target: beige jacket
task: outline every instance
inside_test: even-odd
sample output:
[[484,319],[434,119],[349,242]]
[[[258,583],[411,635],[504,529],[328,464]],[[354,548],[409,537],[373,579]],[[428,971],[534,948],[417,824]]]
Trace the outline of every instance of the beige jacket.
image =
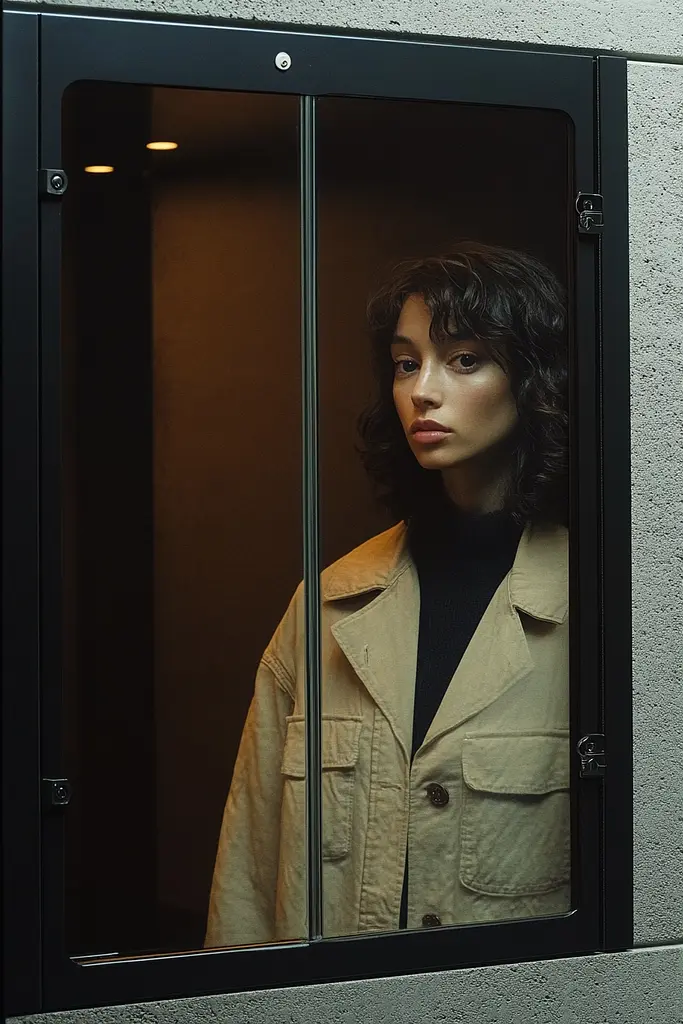
[[[419,584],[402,523],[368,541],[327,569],[322,576],[323,903],[325,936],[394,929],[398,926],[406,850],[409,856],[408,927],[470,923],[560,913],[569,909],[568,575],[566,529],[525,529],[512,569],[497,589],[457,669],[423,743],[410,763],[419,609]],[[262,658],[226,805],[213,880],[206,944],[216,946],[306,937],[304,654],[304,615],[301,585]]]

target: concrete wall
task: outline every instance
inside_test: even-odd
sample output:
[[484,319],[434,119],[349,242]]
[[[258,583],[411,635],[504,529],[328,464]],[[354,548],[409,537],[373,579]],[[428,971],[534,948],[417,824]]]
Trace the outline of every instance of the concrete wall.
[[[276,0],[172,0],[118,1],[118,10],[203,14],[268,22],[410,32],[550,45],[566,45],[624,52],[636,58],[629,63],[629,94],[633,448],[633,576],[635,709],[635,931],[637,945],[654,947],[620,954],[437,973],[429,975],[196,999],[51,1015],[57,1022],[179,1021],[284,1022],[451,1021],[461,1024],[558,1024],[581,1021],[590,1024],[678,1024],[683,1018],[683,937],[683,685],[683,391],[681,387],[683,359],[683,68],[674,62],[683,57],[683,4],[678,0],[527,0],[429,0],[375,0],[371,4],[352,0],[284,2]],[[106,0],[89,0],[90,7],[108,7]],[[645,56],[655,56],[661,63],[643,62]]]
[[682,948],[673,946],[606,956],[597,956],[381,979],[180,1000],[20,1018],[23,1024],[217,1024],[433,1024],[679,1024],[683,1017],[681,990]]
[[75,7],[106,8],[127,12],[149,11],[157,16],[172,14],[233,19],[296,26],[320,26],[350,29],[437,35],[464,39],[508,41],[546,46],[558,45],[623,52],[634,55],[676,58],[683,57],[683,0],[457,0],[305,0],[46,0],[45,7],[55,2]]
[[632,489],[635,787],[635,942],[640,945],[683,940],[683,766],[681,730],[683,719],[683,133],[683,66],[630,63],[629,68],[629,163],[630,173]]

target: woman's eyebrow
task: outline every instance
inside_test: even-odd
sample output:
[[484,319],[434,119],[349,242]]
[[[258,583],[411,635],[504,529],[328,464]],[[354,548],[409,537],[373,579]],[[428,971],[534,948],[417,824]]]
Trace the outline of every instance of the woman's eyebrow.
[[392,345],[399,344],[409,345],[415,347],[416,345],[415,341],[412,339],[410,337],[398,334],[394,334],[391,343]]

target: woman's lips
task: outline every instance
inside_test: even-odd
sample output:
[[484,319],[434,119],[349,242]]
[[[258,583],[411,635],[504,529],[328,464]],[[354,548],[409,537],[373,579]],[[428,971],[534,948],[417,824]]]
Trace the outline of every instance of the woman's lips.
[[440,424],[434,421],[425,420],[414,423],[411,428],[411,434],[414,440],[420,444],[434,444],[443,441],[451,431]]
[[421,444],[431,444],[439,442],[446,438],[449,432],[444,430],[420,430],[413,432],[412,436],[415,441]]

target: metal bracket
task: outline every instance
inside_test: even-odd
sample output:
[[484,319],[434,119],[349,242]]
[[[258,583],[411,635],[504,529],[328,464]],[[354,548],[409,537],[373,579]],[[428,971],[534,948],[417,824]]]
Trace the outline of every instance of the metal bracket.
[[580,760],[580,769],[579,774],[581,778],[604,778],[606,767],[605,738],[603,734],[587,734],[578,741],[577,750]]
[[42,196],[56,197],[58,198],[64,195],[68,187],[68,178],[64,170],[56,168],[39,169],[39,191]]
[[42,780],[43,796],[43,805],[45,809],[54,808],[65,808],[69,803],[72,796],[72,788],[69,780],[61,778],[59,779],[51,779],[45,778]]
[[604,224],[603,215],[603,196],[599,194],[578,193],[575,203],[576,210],[578,214],[578,230],[580,234],[590,234],[594,235],[602,233]]

